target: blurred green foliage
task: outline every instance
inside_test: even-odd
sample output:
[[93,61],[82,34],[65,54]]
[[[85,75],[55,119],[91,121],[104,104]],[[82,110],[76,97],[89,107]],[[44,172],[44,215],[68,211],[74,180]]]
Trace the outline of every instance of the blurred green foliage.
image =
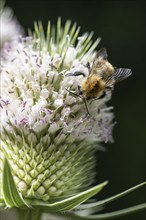
[[[145,180],[146,174],[146,143],[145,139],[146,133],[146,120],[145,116],[146,110],[145,106],[146,98],[146,92],[145,90],[146,80],[145,76],[146,72],[146,41],[145,37],[146,31],[146,2],[143,0],[133,0],[121,1],[117,0],[99,1],[87,0],[89,1],[57,0],[37,0],[31,0],[27,1],[23,0],[7,0],[5,5],[9,5],[13,10],[19,21],[26,29],[33,28],[33,22],[35,21],[41,20],[46,28],[48,20],[51,20],[53,24],[55,24],[59,15],[62,19],[63,24],[68,19],[75,21],[81,26],[81,33],[94,30],[94,40],[99,36],[103,39],[97,48],[106,47],[109,55],[109,60],[114,66],[131,68],[133,73],[131,77],[116,86],[112,100],[109,104],[114,106],[115,117],[117,122],[114,132],[115,143],[107,146],[108,151],[105,153],[98,153],[98,166],[97,164],[98,174],[97,179],[99,183],[105,179],[109,180],[109,186],[100,194],[100,198],[104,198],[115,194],[125,189],[135,185]],[[131,195],[127,198],[122,199],[117,203],[107,209],[109,211],[126,207],[130,205],[134,205],[145,201],[145,190],[141,189]],[[125,217],[122,219],[127,220],[145,219],[146,213],[140,213]]]

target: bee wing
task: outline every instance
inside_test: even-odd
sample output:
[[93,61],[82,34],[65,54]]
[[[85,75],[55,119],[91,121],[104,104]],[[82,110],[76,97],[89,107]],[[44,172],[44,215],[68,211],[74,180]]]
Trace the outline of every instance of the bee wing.
[[91,70],[89,75],[93,75],[96,74],[97,70],[96,71],[99,62],[101,62],[101,60],[107,60],[107,56],[108,58],[107,53],[107,52],[105,48],[101,48],[97,53],[93,62]]
[[113,76],[116,82],[119,82],[129,77],[132,73],[131,69],[124,68],[120,68],[118,69],[117,69],[115,73],[114,72]]
[[99,58],[106,60],[107,60],[108,56],[107,53],[106,48],[102,48],[97,52],[96,59]]
[[110,88],[114,88],[113,87],[115,83],[116,82],[114,77],[110,77],[107,81],[106,79],[106,87]]

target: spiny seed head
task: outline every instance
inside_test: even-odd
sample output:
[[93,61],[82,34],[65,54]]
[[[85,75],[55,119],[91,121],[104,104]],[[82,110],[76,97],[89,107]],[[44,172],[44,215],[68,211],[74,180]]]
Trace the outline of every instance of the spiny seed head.
[[13,42],[13,47],[9,50],[5,47],[3,53],[1,65],[1,85],[2,87],[0,100],[1,114],[1,150],[2,160],[6,156],[11,166],[14,180],[19,191],[24,198],[39,199],[46,201],[57,200],[68,197],[86,189],[94,182],[96,161],[95,154],[96,150],[100,149],[100,143],[105,142],[112,141],[113,115],[111,112],[112,107],[107,107],[106,102],[112,97],[110,92],[103,98],[99,100],[94,100],[87,101],[90,111],[90,117],[87,114],[83,99],[78,96],[74,96],[68,91],[72,91],[77,95],[79,86],[84,76],[72,77],[67,76],[67,72],[83,71],[87,74],[88,70],[85,63],[93,61],[95,54],[94,50],[98,43],[99,39],[94,43],[91,43],[92,34],[87,33],[79,37],[78,36],[79,29],[75,23],[72,27],[69,20],[62,29],[60,18],[55,29],[48,23],[47,36],[45,37],[41,23],[35,25],[35,31],[31,37],[21,38]]

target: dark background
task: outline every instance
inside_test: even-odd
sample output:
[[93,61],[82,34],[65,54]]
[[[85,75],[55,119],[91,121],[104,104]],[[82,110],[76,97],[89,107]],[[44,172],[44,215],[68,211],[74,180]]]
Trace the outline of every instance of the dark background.
[[[61,16],[63,24],[68,19],[75,21],[81,26],[81,34],[87,31],[94,31],[94,40],[99,36],[103,39],[97,48],[106,47],[108,52],[110,62],[118,67],[126,67],[131,68],[133,73],[131,77],[116,86],[110,105],[114,105],[115,120],[116,118],[117,124],[114,130],[114,135],[115,143],[111,145],[107,145],[108,152],[98,154],[98,183],[106,179],[109,180],[109,184],[99,195],[100,199],[113,195],[142,182],[146,179],[146,144],[145,137],[146,133],[145,106],[145,82],[145,74],[146,69],[145,66],[146,58],[145,54],[146,46],[145,33],[146,2],[141,0],[133,1],[116,1],[112,0],[106,1],[95,1],[91,0],[85,1],[67,1],[59,0],[49,1],[40,0],[36,1],[12,0],[7,0],[6,4],[12,7],[13,10],[19,21],[25,29],[32,28],[34,20],[41,20],[46,27],[48,20],[51,20],[54,25],[56,23],[58,16]],[[107,207],[106,211],[111,211],[144,202],[146,195],[146,191],[143,189],[138,190]],[[127,217],[119,218],[126,220],[144,220],[146,216],[146,213],[142,212],[131,215]]]

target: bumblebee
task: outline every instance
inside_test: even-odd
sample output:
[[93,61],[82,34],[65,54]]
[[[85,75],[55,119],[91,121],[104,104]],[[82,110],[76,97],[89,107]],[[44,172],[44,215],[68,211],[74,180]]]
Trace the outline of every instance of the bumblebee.
[[87,77],[83,72],[79,72],[69,73],[68,75],[76,76],[83,75],[84,79],[78,87],[79,91],[79,95],[82,95],[84,98],[84,100],[95,98],[99,99],[105,96],[107,90],[112,90],[115,84],[116,83],[121,81],[125,79],[131,75],[132,73],[131,69],[123,68],[119,68],[113,67],[111,63],[108,60],[107,52],[105,48],[101,48],[97,53],[92,65],[91,69],[89,62],[88,65],[89,73]]

